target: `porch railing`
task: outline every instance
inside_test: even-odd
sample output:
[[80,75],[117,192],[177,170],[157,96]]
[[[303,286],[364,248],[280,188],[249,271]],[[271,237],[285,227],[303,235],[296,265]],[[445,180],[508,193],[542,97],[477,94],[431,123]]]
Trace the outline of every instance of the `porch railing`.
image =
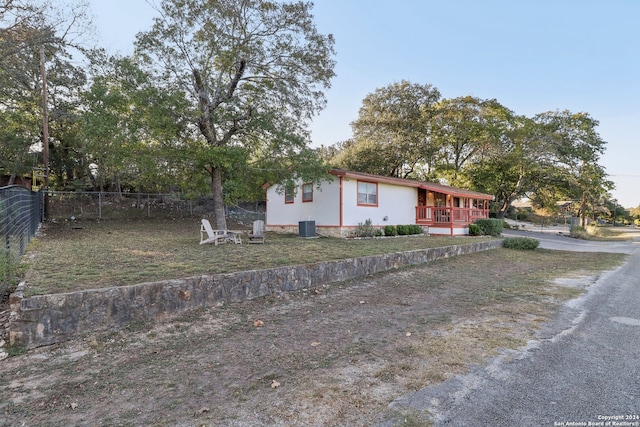
[[473,223],[475,220],[488,217],[488,213],[485,209],[469,208],[456,208],[442,207],[416,206],[416,224],[454,223],[458,222],[465,223]]

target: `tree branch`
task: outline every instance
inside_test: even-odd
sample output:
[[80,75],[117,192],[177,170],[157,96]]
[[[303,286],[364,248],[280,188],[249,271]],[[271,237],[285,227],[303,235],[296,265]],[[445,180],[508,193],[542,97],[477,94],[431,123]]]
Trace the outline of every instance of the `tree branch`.
[[226,93],[222,94],[220,88],[217,90],[212,103],[211,108],[214,109],[224,102],[225,102],[232,98],[235,91],[245,71],[246,67],[246,59],[241,59],[235,63],[235,73],[228,86],[227,87]]
[[217,141],[217,137],[213,125],[211,117],[211,104],[207,90],[202,79],[200,71],[196,69],[193,69],[194,85],[194,89],[197,95],[199,108],[201,115],[198,121],[198,125],[200,130],[210,144],[216,145]]

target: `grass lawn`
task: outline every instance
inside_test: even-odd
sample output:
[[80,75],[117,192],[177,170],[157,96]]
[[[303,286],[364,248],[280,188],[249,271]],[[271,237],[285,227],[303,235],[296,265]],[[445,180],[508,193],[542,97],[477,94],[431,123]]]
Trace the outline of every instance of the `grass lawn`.
[[[8,425],[114,425],[301,426],[305,425],[348,426],[375,425],[381,414],[399,421],[393,425],[432,426],[429,413],[410,409],[396,413],[388,406],[394,399],[484,366],[506,349],[518,349],[531,340],[549,339],[548,330],[540,330],[566,300],[577,297],[598,278],[599,271],[614,268],[627,258],[624,254],[564,252],[541,249],[522,251],[500,248],[323,286],[239,303],[193,310],[167,321],[133,323],[123,330],[94,334],[50,348],[44,348],[0,362],[0,412]],[[429,241],[446,243],[449,239],[413,238],[350,241],[269,236],[265,246],[199,247],[191,226],[185,226],[178,252],[201,253],[198,259],[213,258],[222,266],[236,258],[235,266],[268,262],[271,252],[281,261],[293,262],[299,255],[335,257],[372,246],[405,248]],[[107,276],[124,275],[127,256],[135,260],[143,252],[164,252],[172,239],[180,243],[178,224],[165,224],[157,243],[128,240],[125,226],[112,223],[73,231],[68,240],[86,248],[92,246],[91,235],[100,247],[114,246],[115,259],[99,264]],[[60,228],[55,239],[51,227],[39,250],[58,245],[70,231]],[[258,328],[255,318],[264,322]],[[132,228],[141,231],[142,223]]]
[[211,244],[199,245],[199,218],[174,220],[128,220],[86,221],[78,224],[82,229],[73,229],[68,222],[48,222],[43,225],[41,235],[30,244],[25,260],[30,264],[26,277],[28,294],[42,294],[134,284],[145,282],[186,277],[203,274],[213,274],[300,264],[444,246],[487,239],[482,238],[411,236],[381,239],[348,239],[330,238],[302,239],[297,236],[268,233],[265,245],[247,244],[246,234],[242,245],[228,244],[216,246]]
[[[554,317],[563,302],[581,295],[603,272],[619,266],[627,256],[615,253],[585,253],[545,250],[522,251],[499,248],[351,280],[245,302],[192,310],[165,322],[135,322],[122,330],[91,334],[63,344],[6,359],[0,366],[0,412],[13,425],[255,425],[374,425],[382,413],[407,425],[431,426],[430,414],[416,411],[396,414],[388,406],[394,399],[484,365],[506,349],[518,349],[531,340],[548,339],[548,330],[541,334],[541,326]],[[68,223],[47,223],[25,257],[31,266],[26,277],[31,292],[49,293],[195,275],[254,269],[447,245],[480,239],[420,236],[385,239],[302,239],[296,236],[268,234],[265,245],[199,245],[199,222],[195,220],[178,220],[82,222],[83,229],[72,229]]]
[[634,239],[628,232],[627,227],[603,226],[591,226],[586,229],[589,235],[588,240],[613,241],[626,241]]

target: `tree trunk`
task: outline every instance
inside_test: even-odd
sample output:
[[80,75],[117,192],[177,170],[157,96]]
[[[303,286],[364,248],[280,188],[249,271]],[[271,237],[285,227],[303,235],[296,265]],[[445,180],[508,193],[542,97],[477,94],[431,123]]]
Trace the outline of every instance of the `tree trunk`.
[[516,193],[512,193],[512,194],[506,197],[500,209],[496,214],[497,219],[504,219],[505,216],[508,211],[511,207],[513,202],[517,199]]
[[506,197],[501,208],[496,215],[498,219],[503,219],[506,214],[512,205],[513,202],[517,199],[520,192],[524,184],[524,179],[525,177],[523,167],[520,167],[520,173],[516,184],[513,191]]
[[222,171],[221,167],[213,167],[211,173],[211,179],[212,177],[211,185],[214,207],[215,220],[216,224],[216,229],[226,230],[227,228],[222,191]]
[[586,229],[586,213],[587,207],[586,192],[583,191],[581,202],[580,215],[581,213],[581,226]]

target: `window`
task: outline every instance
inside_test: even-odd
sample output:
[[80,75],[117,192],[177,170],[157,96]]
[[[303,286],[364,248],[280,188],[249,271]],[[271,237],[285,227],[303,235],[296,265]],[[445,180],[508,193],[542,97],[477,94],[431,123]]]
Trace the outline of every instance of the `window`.
[[287,186],[289,187],[285,187],[285,204],[290,204],[294,203],[295,195],[294,187],[293,187]]
[[311,183],[307,183],[302,185],[302,201],[305,202],[312,202],[313,200],[313,184]]
[[362,205],[377,206],[378,202],[377,197],[377,183],[364,182],[358,181],[358,199],[357,201],[358,205]]

